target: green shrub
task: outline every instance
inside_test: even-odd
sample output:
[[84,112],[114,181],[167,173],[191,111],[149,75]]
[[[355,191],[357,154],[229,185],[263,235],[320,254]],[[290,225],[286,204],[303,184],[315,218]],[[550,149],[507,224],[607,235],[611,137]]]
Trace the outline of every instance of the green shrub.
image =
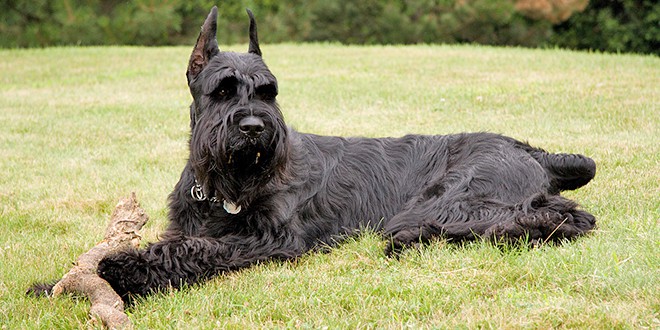
[[[627,52],[656,53],[660,50],[660,6],[653,0],[593,0],[583,13],[574,14],[569,20],[554,27],[548,19],[526,17],[516,11],[516,0],[367,0],[355,1],[333,0],[225,0],[219,3],[221,17],[218,34],[220,43],[232,43],[247,42],[247,21],[245,7],[251,8],[258,17],[262,40],[266,43],[312,41],[329,41],[351,44],[475,43],[494,45],[549,46],[556,45],[569,48]],[[198,33],[202,20],[217,0],[176,0],[162,1],[140,0],[125,1],[117,0],[29,0],[0,1],[0,47],[28,47],[58,45],[104,45],[111,44],[158,45],[190,44]]]
[[508,44],[517,45],[536,45],[543,41],[550,31],[550,25],[528,20],[516,13],[511,0],[478,0],[458,2],[454,1],[390,1],[366,0],[357,2],[329,1],[308,1],[311,14],[311,30],[308,35],[304,36],[305,40],[316,41],[331,40],[351,44],[401,44],[424,43],[453,43],[460,42],[502,45]]
[[612,52],[631,52],[660,54],[660,4],[655,0],[591,0],[585,11],[579,15],[575,15],[565,22],[555,27],[551,42],[560,46],[576,49],[588,49]]
[[[458,2],[452,0],[388,1],[373,0],[353,1],[324,0],[294,1],[255,0],[251,1],[228,0],[220,3],[222,23],[219,27],[219,37],[224,43],[244,42],[246,23],[244,8],[249,7],[255,11],[267,41],[333,41],[352,44],[393,44],[473,42],[489,44],[513,44],[536,45],[544,38],[549,26],[526,20],[516,13],[510,0],[477,0]],[[112,0],[60,1],[14,1],[0,3],[0,33],[5,36],[0,43],[4,47],[24,47],[75,44],[83,45],[124,44],[162,45],[188,43],[197,34],[202,19],[214,2],[205,0],[176,0],[161,2],[143,0],[125,1]],[[537,29],[542,33],[529,33]]]

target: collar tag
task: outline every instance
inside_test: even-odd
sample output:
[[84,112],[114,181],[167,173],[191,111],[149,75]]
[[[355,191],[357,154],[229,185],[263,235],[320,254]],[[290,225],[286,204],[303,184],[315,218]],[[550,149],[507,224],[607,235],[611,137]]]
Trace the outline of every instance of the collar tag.
[[192,198],[197,201],[205,201],[207,198],[200,184],[198,184],[196,180],[195,183],[192,187],[190,193]]
[[241,206],[233,203],[226,200],[224,200],[223,203],[223,207],[225,210],[227,212],[231,214],[238,214],[241,210]]

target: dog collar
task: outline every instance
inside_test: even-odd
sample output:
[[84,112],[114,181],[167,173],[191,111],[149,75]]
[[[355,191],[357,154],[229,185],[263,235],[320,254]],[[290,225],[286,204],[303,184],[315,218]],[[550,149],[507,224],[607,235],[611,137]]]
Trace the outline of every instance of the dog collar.
[[[190,191],[191,197],[198,202],[207,201],[207,200],[212,203],[220,203],[220,201],[217,197],[213,196],[209,198],[204,192],[202,187],[195,178],[195,182]],[[222,200],[224,210],[228,213],[233,214],[238,214],[241,210],[241,206],[234,203],[226,200]]]

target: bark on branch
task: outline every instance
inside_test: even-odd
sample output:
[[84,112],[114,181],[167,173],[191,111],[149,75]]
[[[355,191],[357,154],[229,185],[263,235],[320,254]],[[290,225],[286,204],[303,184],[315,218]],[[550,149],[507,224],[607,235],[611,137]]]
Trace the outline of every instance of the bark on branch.
[[106,281],[96,275],[96,271],[99,262],[104,256],[134,247],[138,247],[141,237],[138,232],[148,220],[148,216],[138,203],[135,193],[131,193],[130,197],[120,200],[112,214],[103,240],[87,252],[83,254],[78,258],[73,267],[53,288],[53,295],[55,296],[67,293],[77,294],[87,296],[91,303],[90,316],[94,319],[100,321],[106,327],[110,329],[123,329],[133,327],[124,310],[124,305],[121,298]]

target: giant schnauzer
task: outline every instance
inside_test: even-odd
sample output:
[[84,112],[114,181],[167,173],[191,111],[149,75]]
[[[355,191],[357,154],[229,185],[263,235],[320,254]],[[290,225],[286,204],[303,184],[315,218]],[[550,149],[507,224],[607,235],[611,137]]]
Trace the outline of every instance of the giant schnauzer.
[[201,281],[266,260],[295,258],[311,250],[333,245],[365,228],[382,233],[387,243],[386,254],[398,253],[402,249],[438,239],[454,242],[483,239],[505,242],[523,241],[528,243],[565,240],[584,234],[596,226],[594,216],[578,208],[577,203],[560,196],[560,191],[576,189],[588,183],[596,175],[593,159],[577,154],[553,154],[508,137],[486,133],[469,133],[439,136],[409,135],[397,138],[349,138],[299,133],[286,125],[277,104],[278,82],[262,59],[254,17],[249,10],[249,49],[247,53],[221,52],[216,41],[217,10],[214,6],[204,23],[190,57],[186,75],[193,100],[190,109],[189,159],[169,199],[169,226],[159,241],[143,249],[127,251],[106,257],[98,265],[98,272],[124,299]]

